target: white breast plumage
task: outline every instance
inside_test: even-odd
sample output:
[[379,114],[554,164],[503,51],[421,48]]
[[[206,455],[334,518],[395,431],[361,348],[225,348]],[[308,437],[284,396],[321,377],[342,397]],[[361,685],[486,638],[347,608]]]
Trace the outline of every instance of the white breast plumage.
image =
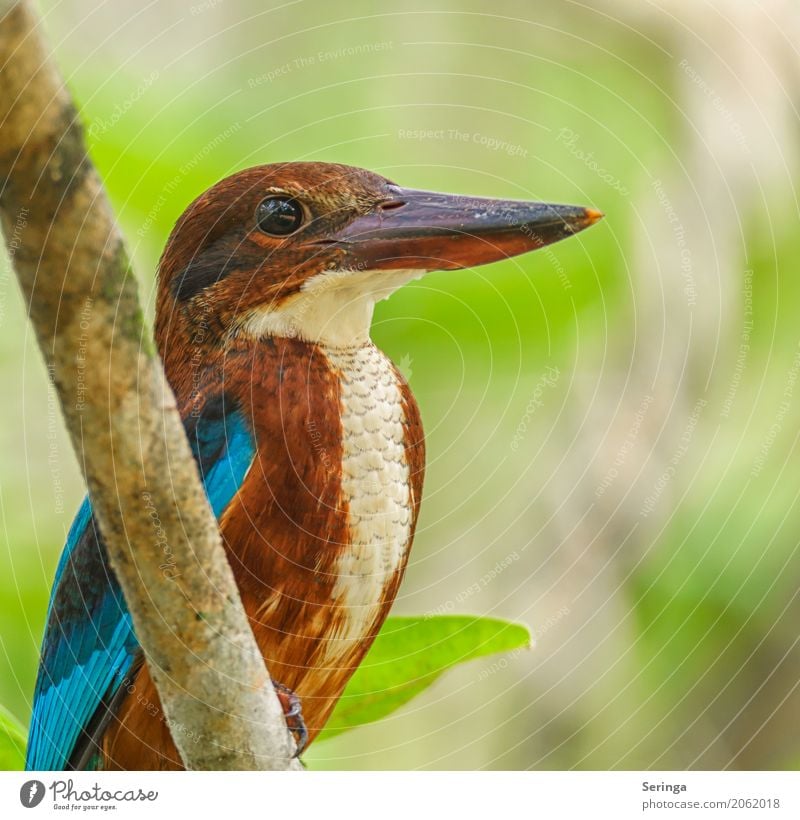
[[354,642],[364,638],[376,616],[386,587],[403,564],[411,537],[412,515],[412,495],[405,449],[402,396],[395,371],[387,357],[372,344],[357,347],[324,351],[332,368],[340,374],[342,439],[342,501],[347,504],[350,544],[343,552],[335,570],[337,577],[332,591],[336,605],[344,608],[338,631],[333,637],[328,655],[333,660],[349,650]]

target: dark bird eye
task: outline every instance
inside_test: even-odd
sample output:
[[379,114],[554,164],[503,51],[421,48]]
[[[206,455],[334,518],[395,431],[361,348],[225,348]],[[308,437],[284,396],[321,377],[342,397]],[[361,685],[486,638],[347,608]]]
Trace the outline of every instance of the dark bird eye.
[[302,207],[295,199],[285,196],[273,196],[262,201],[257,208],[256,219],[259,229],[266,234],[274,236],[286,236],[298,230],[303,223],[304,215]]

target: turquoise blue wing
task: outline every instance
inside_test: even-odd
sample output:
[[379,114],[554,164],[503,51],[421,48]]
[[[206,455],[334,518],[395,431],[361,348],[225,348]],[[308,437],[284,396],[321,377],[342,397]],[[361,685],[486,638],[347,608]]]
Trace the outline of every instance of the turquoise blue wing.
[[[25,767],[30,770],[59,770],[92,767],[98,742],[120,696],[143,658],[120,587],[108,561],[106,551],[87,497],[83,503],[70,530],[54,580],[35,691]],[[241,413],[227,406],[223,394],[205,404],[200,413],[183,422],[215,516],[221,515],[242,482],[255,454],[255,445],[249,426]]]

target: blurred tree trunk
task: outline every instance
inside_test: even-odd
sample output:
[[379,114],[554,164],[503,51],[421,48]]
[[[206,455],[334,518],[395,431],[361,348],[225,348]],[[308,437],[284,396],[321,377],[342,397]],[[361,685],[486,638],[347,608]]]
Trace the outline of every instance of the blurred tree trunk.
[[[574,600],[572,626],[587,629],[604,647],[594,661],[565,652],[560,644],[547,647],[565,658],[551,674],[551,683],[558,686],[553,708],[558,712],[604,680],[617,662],[636,677],[648,659],[640,655],[632,665],[637,636],[631,631],[633,602],[622,584],[642,563],[668,547],[662,536],[680,506],[714,492],[701,477],[734,397],[725,402],[747,318],[744,305],[753,283],[746,236],[757,225],[782,224],[785,208],[796,209],[791,187],[798,167],[797,111],[800,69],[796,45],[800,36],[798,4],[783,0],[765,5],[748,0],[663,0],[653,3],[594,0],[593,6],[642,34],[671,55],[671,86],[667,91],[680,125],[675,135],[664,135],[674,156],[669,165],[650,167],[636,187],[630,279],[632,315],[629,328],[613,328],[612,345],[596,363],[597,371],[578,374],[580,400],[570,402],[574,412],[561,416],[553,444],[576,440],[572,448],[550,452],[549,462],[559,465],[551,482],[549,538],[560,557],[549,576],[558,581],[558,596],[543,611],[555,609],[564,598]],[[677,726],[654,715],[654,736],[617,762],[621,766],[760,768],[786,755],[766,732],[752,738],[725,725],[763,681],[750,678],[739,692],[701,714],[688,754],[680,745],[661,756]],[[589,703],[584,719],[594,720],[591,705],[607,706],[605,693]],[[796,678],[800,672],[797,657],[781,674]],[[619,693],[623,699],[636,688],[633,678]],[[689,708],[686,722],[699,716]],[[676,703],[687,693],[673,691]],[[794,698],[794,722],[800,703]]]

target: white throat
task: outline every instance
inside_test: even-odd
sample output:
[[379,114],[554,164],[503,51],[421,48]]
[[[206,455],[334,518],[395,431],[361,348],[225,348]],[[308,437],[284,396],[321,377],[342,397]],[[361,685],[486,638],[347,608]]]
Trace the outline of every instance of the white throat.
[[405,414],[402,391],[396,371],[387,357],[373,344],[357,348],[324,351],[330,366],[339,377],[342,427],[341,506],[348,511],[349,544],[342,550],[335,566],[336,578],[332,593],[335,610],[340,614],[336,630],[327,641],[328,662],[338,663],[342,655],[347,656],[369,635],[386,597],[388,587],[404,567],[411,540],[414,500],[405,443]]
[[246,334],[259,338],[270,336],[297,338],[334,349],[363,345],[368,341],[375,303],[388,297],[405,284],[424,275],[424,270],[372,271],[332,270],[316,275],[305,282],[300,291],[276,309],[266,306],[255,309],[244,319],[241,328]]

